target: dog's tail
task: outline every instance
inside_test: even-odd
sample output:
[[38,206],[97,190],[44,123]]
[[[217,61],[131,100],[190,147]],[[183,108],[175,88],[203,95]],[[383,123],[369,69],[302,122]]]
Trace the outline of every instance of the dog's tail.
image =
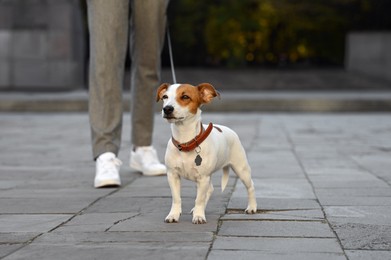
[[224,168],[223,166],[223,171],[222,180],[221,184],[222,192],[224,191],[227,185],[229,178],[229,166],[225,166]]

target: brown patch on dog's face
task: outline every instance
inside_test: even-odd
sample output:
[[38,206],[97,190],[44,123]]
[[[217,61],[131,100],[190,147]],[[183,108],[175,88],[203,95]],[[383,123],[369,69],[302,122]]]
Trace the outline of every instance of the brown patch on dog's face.
[[202,104],[211,102],[213,98],[221,96],[214,88],[211,84],[207,83],[203,83],[195,87],[189,84],[183,84],[178,87],[176,91],[176,101],[179,105],[183,107],[187,107],[191,113],[196,114],[198,109]]
[[195,87],[189,84],[182,84],[177,88],[176,93],[176,100],[179,105],[183,107],[187,107],[190,113],[195,114],[196,114],[198,109],[202,103],[202,101],[200,93],[197,87]]

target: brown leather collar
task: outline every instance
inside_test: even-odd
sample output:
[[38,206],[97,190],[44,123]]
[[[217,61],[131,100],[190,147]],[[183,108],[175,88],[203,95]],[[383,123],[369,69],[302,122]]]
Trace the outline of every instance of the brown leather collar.
[[198,135],[192,140],[186,143],[180,143],[172,137],[171,139],[174,146],[178,148],[180,152],[181,151],[184,152],[188,152],[193,150],[197,147],[208,137],[211,132],[213,128],[213,124],[211,123],[210,122],[206,130],[204,128],[201,122],[201,130],[199,135]]

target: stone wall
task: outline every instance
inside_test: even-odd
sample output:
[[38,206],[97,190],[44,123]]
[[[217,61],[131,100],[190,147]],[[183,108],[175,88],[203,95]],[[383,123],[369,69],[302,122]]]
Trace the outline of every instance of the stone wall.
[[16,90],[37,89],[54,90],[82,88],[85,84],[85,34],[82,14],[79,0],[2,0],[0,4],[0,90]]
[[350,33],[347,37],[346,60],[345,65],[347,70],[350,71],[362,73],[391,81],[391,32],[369,32],[365,33]]

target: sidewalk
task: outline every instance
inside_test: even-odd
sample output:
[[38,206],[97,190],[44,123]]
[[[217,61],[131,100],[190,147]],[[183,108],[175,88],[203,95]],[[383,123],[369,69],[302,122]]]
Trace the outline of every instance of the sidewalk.
[[[192,225],[190,212],[195,196],[194,182],[182,181],[183,216],[178,224],[168,224],[163,222],[171,203],[170,191],[165,177],[144,177],[127,168],[130,144],[129,135],[129,114],[125,114],[122,148],[120,158],[124,164],[121,170],[123,186],[117,189],[94,189],[92,185],[94,174],[94,164],[91,159],[88,117],[86,113],[0,113],[0,136],[1,140],[0,163],[0,259],[67,259],[254,259],[338,259],[360,260],[365,259],[391,259],[391,113],[302,114],[292,113],[203,113],[203,121],[227,125],[238,133],[247,152],[252,169],[260,213],[253,215],[242,214],[246,204],[244,186],[231,174],[230,182],[224,193],[220,192],[220,171],[214,175],[215,191],[206,210],[208,223],[204,225]],[[170,133],[169,125],[156,114],[154,143],[162,159]]]

